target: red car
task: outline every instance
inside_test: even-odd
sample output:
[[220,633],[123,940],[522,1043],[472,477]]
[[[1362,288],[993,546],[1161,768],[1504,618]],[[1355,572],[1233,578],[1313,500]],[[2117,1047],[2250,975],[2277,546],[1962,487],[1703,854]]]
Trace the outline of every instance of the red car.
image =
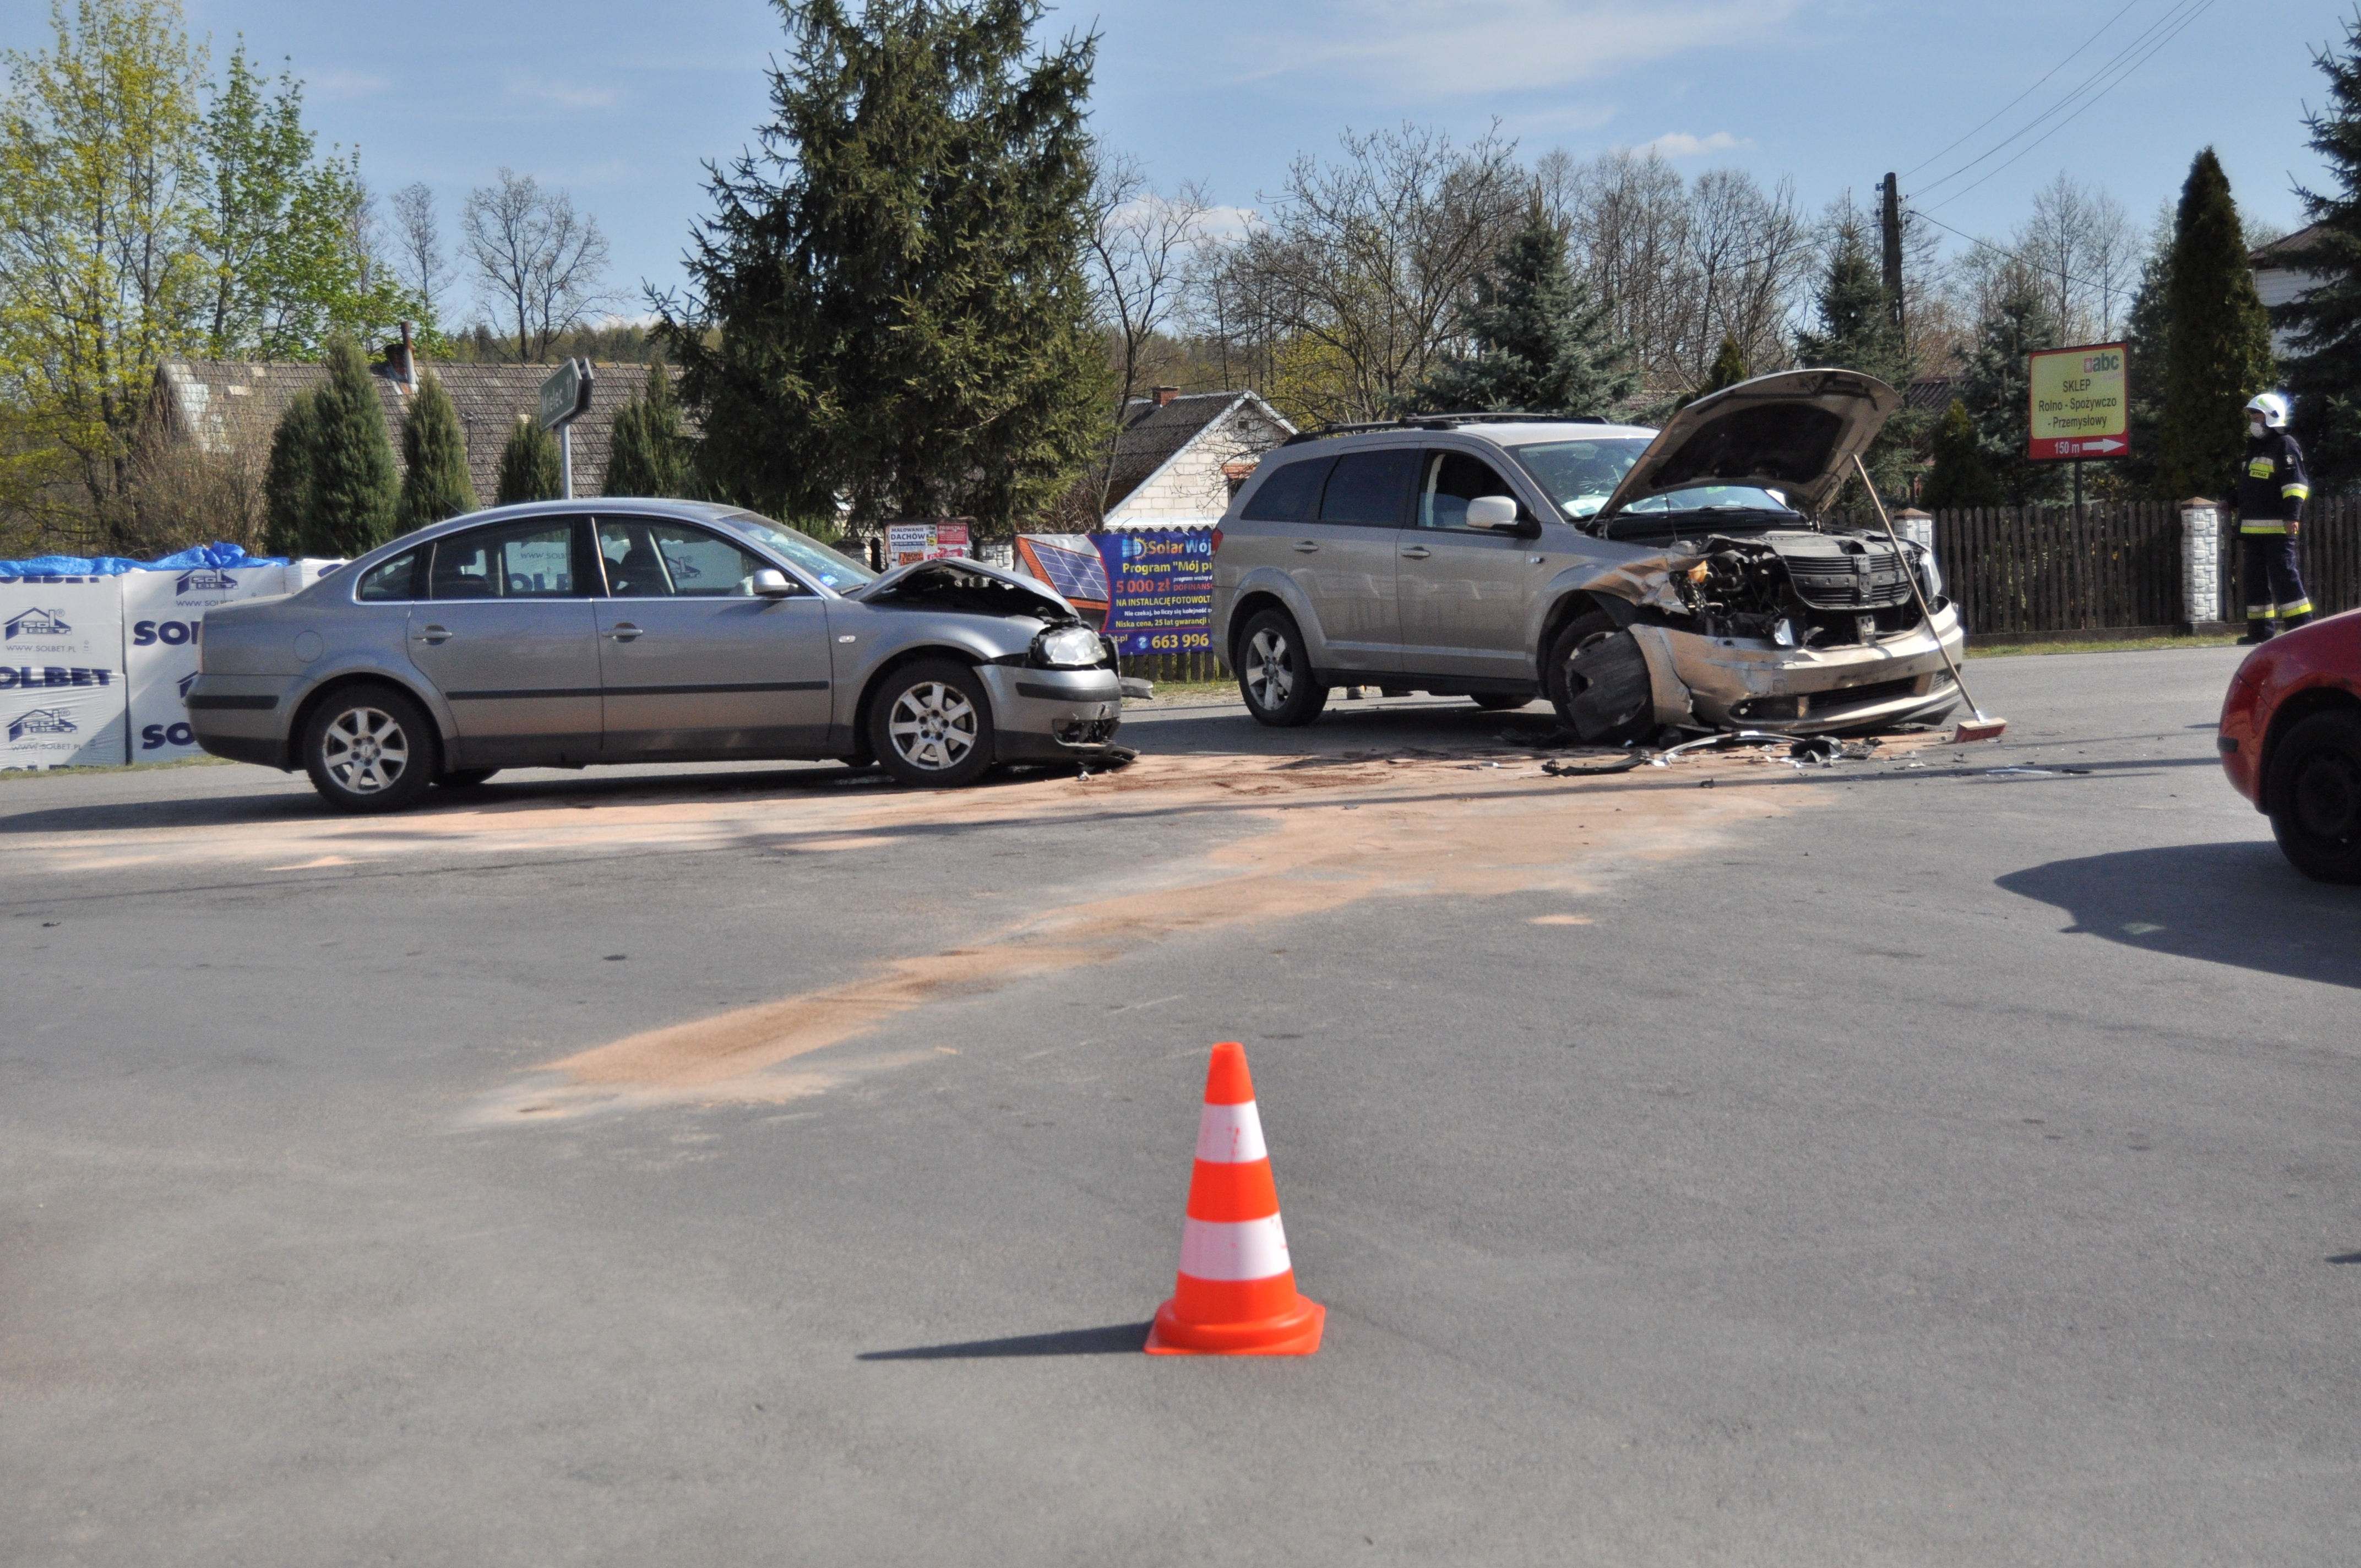
[[2361,884],[2361,609],[2316,621],[2261,643],[2245,659],[2227,691],[2217,740],[2225,771],[2235,787],[2270,817],[2278,842],[2290,861],[2306,875],[2323,882]]

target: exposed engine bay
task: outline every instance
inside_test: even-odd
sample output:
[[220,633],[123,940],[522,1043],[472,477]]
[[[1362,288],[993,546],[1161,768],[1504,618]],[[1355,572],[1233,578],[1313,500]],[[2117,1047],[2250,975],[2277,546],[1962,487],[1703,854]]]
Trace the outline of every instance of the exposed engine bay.
[[1012,576],[954,557],[918,563],[888,575],[846,597],[882,608],[902,607],[993,616],[1030,616],[1054,626],[1074,622],[1079,619],[1067,604]]
[[1674,590],[1687,611],[1703,621],[1707,636],[1766,639],[1784,647],[1823,647],[1868,642],[1916,627],[1921,620],[1908,573],[1917,572],[1930,605],[1937,602],[1936,584],[1916,546],[1854,533],[1780,530],[1743,538],[1717,534],[1690,548],[1698,558],[1685,569],[1673,566]]

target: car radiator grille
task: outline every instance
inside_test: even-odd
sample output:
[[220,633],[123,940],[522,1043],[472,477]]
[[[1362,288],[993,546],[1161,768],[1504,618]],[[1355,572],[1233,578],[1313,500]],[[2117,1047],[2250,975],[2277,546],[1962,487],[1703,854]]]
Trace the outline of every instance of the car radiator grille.
[[1912,587],[1902,557],[1891,549],[1871,546],[1859,554],[1788,555],[1784,559],[1796,594],[1814,609],[1839,610],[1866,610],[1900,606],[1912,600]]

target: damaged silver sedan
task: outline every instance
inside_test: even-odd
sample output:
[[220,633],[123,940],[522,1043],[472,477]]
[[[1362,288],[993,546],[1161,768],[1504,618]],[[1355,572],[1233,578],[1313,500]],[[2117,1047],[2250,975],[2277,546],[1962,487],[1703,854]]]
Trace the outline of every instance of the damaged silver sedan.
[[1821,516],[1900,400],[1890,386],[1860,373],[1822,368],[1761,377],[1691,403],[1661,429],[1489,413],[1423,418],[1301,434],[1267,457],[1215,532],[1213,628],[1255,718],[1274,726],[1309,723],[1337,685],[1470,696],[1488,707],[1516,707],[1544,695],[1584,739],[1608,743],[1675,729],[1752,728],[1797,733],[1861,730],[1943,718],[1961,699],[1944,655],[1957,656],[1964,638],[1930,551],[1909,540],[1836,527]]

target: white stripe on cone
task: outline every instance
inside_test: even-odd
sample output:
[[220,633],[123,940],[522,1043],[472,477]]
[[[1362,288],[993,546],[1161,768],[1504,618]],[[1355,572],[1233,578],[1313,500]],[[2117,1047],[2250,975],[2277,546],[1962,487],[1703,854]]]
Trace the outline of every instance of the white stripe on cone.
[[1196,1158],[1211,1163],[1249,1163],[1268,1157],[1255,1102],[1235,1104],[1205,1104],[1202,1108]]
[[1258,1280],[1288,1272],[1291,1266],[1280,1216],[1277,1212],[1266,1218],[1248,1222],[1226,1223],[1185,1219],[1179,1272],[1200,1279],[1220,1281]]

